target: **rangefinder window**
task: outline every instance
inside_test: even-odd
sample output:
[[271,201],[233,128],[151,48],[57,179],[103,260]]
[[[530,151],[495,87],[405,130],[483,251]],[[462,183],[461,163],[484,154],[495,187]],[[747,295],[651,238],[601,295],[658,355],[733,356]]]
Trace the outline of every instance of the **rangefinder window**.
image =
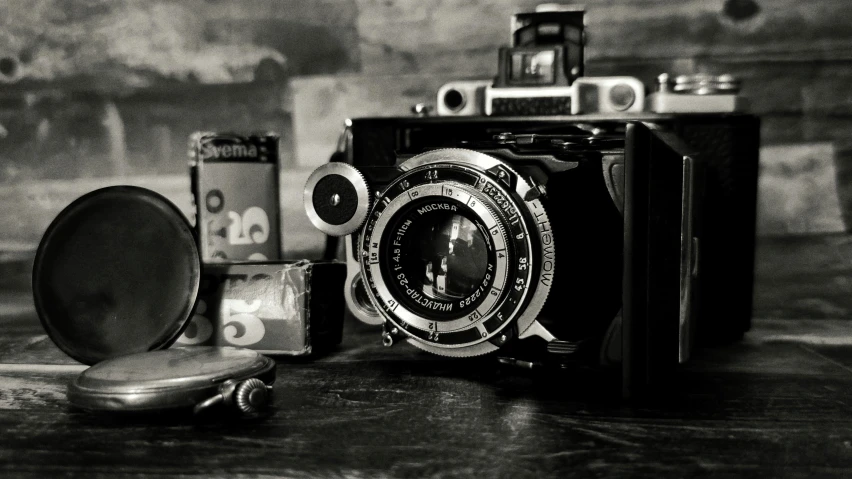
[[545,50],[541,51],[516,51],[512,53],[511,70],[511,83],[518,86],[525,85],[550,85],[554,83],[555,79],[554,64],[556,57],[556,52],[553,50]]

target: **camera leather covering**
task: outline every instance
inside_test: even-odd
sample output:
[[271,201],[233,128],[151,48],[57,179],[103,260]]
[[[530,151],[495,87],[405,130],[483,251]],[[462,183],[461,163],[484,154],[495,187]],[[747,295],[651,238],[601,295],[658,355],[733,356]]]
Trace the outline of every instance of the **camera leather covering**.
[[607,188],[600,164],[586,163],[568,171],[552,174],[549,180],[544,205],[549,214],[556,244],[557,268],[551,294],[539,319],[543,326],[560,340],[572,341],[601,337],[621,307],[623,231],[621,215]]

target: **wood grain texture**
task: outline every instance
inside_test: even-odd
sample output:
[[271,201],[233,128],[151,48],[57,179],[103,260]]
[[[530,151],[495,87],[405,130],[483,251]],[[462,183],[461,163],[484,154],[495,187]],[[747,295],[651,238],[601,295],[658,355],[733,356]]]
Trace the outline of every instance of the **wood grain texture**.
[[[847,28],[851,15],[844,0],[827,0],[805,4],[791,0],[757,0],[758,10],[753,16],[737,20],[724,11],[723,2],[648,0],[623,1],[594,0],[585,2],[589,38],[586,54],[589,62],[705,58],[749,60],[850,60],[849,49],[852,38]],[[530,11],[539,2],[507,0],[450,1],[428,0],[410,8],[406,2],[394,1],[360,0],[359,5],[359,32],[361,36],[363,71],[372,74],[451,71],[460,75],[493,74],[496,64],[495,47],[509,42],[508,17],[517,11]]]
[[821,233],[837,233],[846,230],[839,200],[833,143],[812,143],[762,147],[760,154],[760,170],[758,194],[758,217],[757,231],[762,235]]
[[281,163],[286,166],[293,164],[286,88],[279,84],[253,83],[246,85],[191,85],[171,84],[115,98],[103,96],[96,92],[82,93],[71,91],[17,90],[0,92],[0,120],[4,133],[0,135],[0,186],[29,180],[86,178],[109,176],[171,174],[187,172],[187,142],[190,134],[198,130],[247,132],[268,131],[283,132],[281,143]]
[[93,0],[41,0],[26,4],[11,2],[0,6],[0,56],[12,65],[0,74],[3,83],[21,82],[39,86],[46,82],[59,83],[71,88],[112,94],[152,87],[175,81],[193,84],[245,83],[260,79],[281,79],[287,74],[317,73],[358,68],[358,50],[345,48],[358,37],[354,27],[355,5],[351,0],[330,0],[314,2],[255,0],[240,3],[199,0],[181,1],[163,0],[154,2],[127,0],[117,2]]
[[[0,471],[4,477],[35,477],[82,474],[91,477],[185,476],[200,477],[268,476],[275,477],[663,477],[711,476],[798,477],[844,477],[852,473],[852,405],[846,395],[852,382],[852,354],[849,347],[822,346],[790,339],[786,333],[830,337],[846,324],[760,320],[743,342],[697,355],[677,376],[677,388],[651,401],[621,402],[611,386],[617,377],[577,373],[546,375],[497,368],[487,359],[457,360],[434,357],[406,345],[382,348],[375,328],[349,323],[341,348],[313,361],[279,359],[272,416],[253,421],[223,420],[194,421],[183,415],[115,416],[92,414],[69,408],[64,389],[77,373],[55,369],[22,372],[0,367]],[[18,340],[0,344],[0,363],[14,362],[27,354],[11,346],[43,334],[31,311],[15,315],[0,309],[0,325]],[[21,304],[24,298],[5,297],[7,304]],[[29,359],[50,360],[45,350]]]
[[790,59],[807,58],[814,60],[849,59],[848,45],[852,37],[847,27],[852,14],[843,0],[827,0],[806,4],[792,0],[760,0],[755,2],[758,8],[754,15],[738,20],[726,13],[722,2],[688,1],[645,1],[611,2],[600,0],[586,3],[588,14],[588,30],[594,34],[588,45],[589,58],[632,58],[718,57]]
[[[852,239],[847,233],[821,236],[767,237],[759,239],[756,254],[754,303],[753,316],[763,318],[831,318],[848,320],[852,315]],[[852,330],[839,332],[844,337],[852,336]]]
[[411,107],[419,102],[435,106],[437,88],[454,78],[447,75],[413,75],[371,76],[359,75],[323,75],[293,79],[290,84],[293,97],[293,133],[295,145],[294,153],[301,168],[315,168],[327,162],[330,156],[335,150],[346,119],[373,116],[411,116]]
[[842,477],[849,472],[849,407],[840,391],[849,379],[832,377],[687,374],[681,383],[682,392],[652,406],[627,406],[593,397],[577,395],[530,378],[498,376],[442,364],[401,361],[389,363],[302,365],[280,369],[274,416],[260,422],[196,424],[185,420],[117,419],[68,410],[63,398],[63,384],[69,376],[29,377],[3,375],[3,383],[14,390],[16,409],[0,411],[0,423],[6,432],[0,452],[0,466],[6,473],[55,474],[79,473],[99,477],[124,477],[141,474],[220,476],[240,474],[294,477],[471,477],[585,477],[601,475],[624,477],[681,477],[699,475],[753,475],[759,477]]

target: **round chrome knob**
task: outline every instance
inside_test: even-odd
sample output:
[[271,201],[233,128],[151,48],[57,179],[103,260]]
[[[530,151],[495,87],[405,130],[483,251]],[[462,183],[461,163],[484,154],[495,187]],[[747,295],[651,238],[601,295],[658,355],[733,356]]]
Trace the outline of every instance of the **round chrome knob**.
[[341,236],[353,233],[363,224],[369,211],[370,201],[369,189],[365,179],[357,169],[347,163],[333,162],[324,165],[316,169],[309,177],[304,190],[304,204],[307,215],[313,225],[326,234],[333,236]]
[[675,93],[681,93],[701,95],[726,94],[735,94],[739,92],[741,83],[739,79],[730,74],[716,75],[701,73],[681,75],[676,77],[673,89]]
[[241,413],[246,414],[253,414],[264,408],[269,403],[269,392],[265,383],[259,379],[255,378],[251,378],[238,384],[234,393],[235,404]]

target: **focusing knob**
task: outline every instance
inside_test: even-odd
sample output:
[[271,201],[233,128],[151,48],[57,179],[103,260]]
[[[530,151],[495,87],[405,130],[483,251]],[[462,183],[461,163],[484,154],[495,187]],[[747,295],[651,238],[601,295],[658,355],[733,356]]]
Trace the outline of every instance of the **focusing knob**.
[[347,163],[335,162],[326,164],[316,169],[307,180],[304,191],[304,204],[307,215],[315,227],[327,234],[333,236],[341,236],[353,233],[362,225],[368,213],[370,205],[370,197],[368,185],[362,174],[355,168]]
[[[673,89],[674,93],[681,93],[701,95],[726,94],[735,94],[739,92],[741,84],[740,80],[729,74],[718,75],[702,74],[692,74],[690,75],[680,75],[675,78]],[[660,82],[659,76],[657,81]]]

